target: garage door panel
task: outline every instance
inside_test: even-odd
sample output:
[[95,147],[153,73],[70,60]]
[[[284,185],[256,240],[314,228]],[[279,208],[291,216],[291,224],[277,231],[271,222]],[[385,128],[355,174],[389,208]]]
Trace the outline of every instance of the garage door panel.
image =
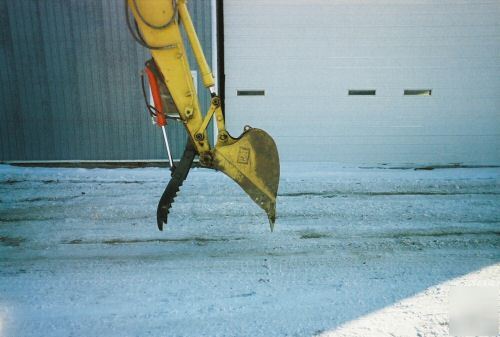
[[[411,163],[416,164],[428,164],[457,163],[477,165],[486,164],[497,155],[498,149],[491,143],[496,138],[492,136],[472,136],[470,137],[434,137],[430,138],[414,137],[373,137],[355,138],[335,137],[326,142],[321,138],[299,138],[302,142],[298,143],[288,137],[277,137],[276,141],[279,148],[293,147],[294,160],[333,162],[352,164],[394,164],[394,155],[399,158],[399,164]],[[484,151],[476,151],[480,146]],[[457,142],[461,147],[456,147]]]
[[[381,118],[370,120],[370,122],[361,122],[358,120],[337,118],[340,117],[336,115],[334,119],[327,119],[321,122],[305,123],[302,119],[287,123],[286,127],[283,127],[283,120],[268,120],[265,126],[267,130],[274,136],[278,137],[292,135],[298,137],[306,137],[312,134],[316,137],[343,136],[355,135],[359,136],[363,135],[370,136],[472,136],[493,135],[500,136],[500,126],[493,124],[488,120],[476,120],[473,124],[465,126],[462,122],[458,122],[451,120],[438,123],[430,123],[426,121],[418,120],[394,120]],[[231,130],[235,136],[243,128]],[[255,127],[260,127],[259,123],[251,125]]]
[[[264,128],[274,136],[284,136],[291,135],[299,137],[307,136],[312,134],[317,137],[327,137],[333,135],[361,135],[361,134],[382,136],[387,135],[409,135],[428,136],[437,135],[441,136],[452,135],[500,135],[499,125],[493,124],[488,120],[480,119],[469,125],[465,125],[461,122],[455,122],[451,120],[439,123],[430,123],[426,121],[418,120],[393,120],[385,118],[371,119],[370,122],[361,122],[355,119],[341,118],[343,116],[335,116],[321,122],[307,123],[302,119],[296,119],[293,121],[286,121],[286,126],[283,126],[284,123],[282,119],[273,119],[267,120],[265,124],[257,121],[249,125],[255,127]],[[244,125],[235,128],[236,123],[233,123],[228,131],[236,137],[242,130]]]
[[[459,57],[449,58],[437,57],[430,55],[411,55],[410,57],[398,58],[390,54],[379,57],[368,56],[351,58],[347,57],[342,57],[330,58],[323,56],[319,57],[315,55],[315,60],[324,61],[322,65],[315,65],[319,67],[327,69],[360,68],[393,68],[416,67],[424,69],[432,70],[436,68],[447,69],[460,70],[464,68],[477,68],[500,67],[500,57],[497,57],[496,49],[487,52],[479,54],[473,57]],[[225,61],[228,68],[244,65],[239,71],[244,72],[252,68],[259,69],[267,64],[272,64],[278,67],[287,68],[289,72],[291,67],[315,66],[310,59],[297,54],[291,55],[282,54],[279,60],[275,60],[267,58],[248,57],[241,51],[229,58]],[[235,74],[227,74],[230,76]]]
[[[432,89],[432,99],[460,97],[468,99],[484,98],[486,104],[489,98],[498,98],[500,83],[500,79],[488,73],[485,78],[469,79],[465,77],[443,78],[437,79],[433,82],[425,79],[408,81],[402,78],[396,79],[392,78],[386,79],[382,77],[375,79],[366,79],[360,78],[352,79],[339,77],[330,79],[319,79],[291,78],[280,78],[280,80],[288,84],[279,87],[268,86],[264,79],[243,82],[237,86],[228,87],[226,91],[228,97],[237,95],[239,90],[264,90],[266,97],[307,99],[336,98],[347,97],[349,89],[375,89],[377,98],[390,97],[399,97],[403,95],[405,89]],[[446,87],[446,80],[451,81],[455,80],[452,86]],[[256,97],[246,97],[240,99],[253,99]],[[365,97],[354,97],[358,99],[369,99]],[[423,99],[421,96],[416,99]]]
[[[412,58],[419,57],[452,58],[458,55],[462,58],[473,58],[482,55],[481,49],[490,49],[492,54],[496,53],[500,49],[493,49],[496,43],[484,40],[484,39],[469,43],[469,49],[464,49],[467,45],[452,44],[448,46],[442,45],[437,49],[432,45],[385,45],[382,43],[376,43],[372,45],[361,45],[353,42],[350,46],[335,45],[327,48],[309,43],[298,41],[289,42],[294,45],[289,45],[278,48],[275,46],[280,42],[270,43],[267,46],[270,49],[259,49],[267,47],[266,44],[254,45],[247,45],[238,49],[238,54],[234,55],[228,54],[227,57],[237,56],[241,59],[251,59],[270,60],[269,58],[279,58],[284,55],[289,55],[299,57],[303,60],[308,61],[341,58],[365,58],[370,57],[383,58],[390,54],[392,58]],[[275,62],[279,60],[274,59]]]
[[[484,25],[497,23],[500,12],[497,5],[493,4],[481,6],[484,8],[475,8],[472,4],[468,6],[438,6],[434,4],[425,6],[415,5],[408,1],[397,5],[388,3],[384,1],[364,5],[357,3],[338,5],[333,1],[319,5],[304,2],[304,6],[287,6],[270,2],[260,6],[250,2],[246,4],[239,3],[228,6],[227,10],[235,12],[233,16],[227,18],[227,24],[248,25],[275,25],[273,18],[279,17],[279,24],[283,26],[297,26],[297,22],[314,22],[319,25],[329,26],[334,25],[343,26],[347,25],[362,26],[441,26],[477,24],[479,22]],[[282,10],[286,6],[286,15]],[[371,10],[364,10],[367,6]],[[243,14],[237,15],[238,12]]]
[[[353,57],[381,57],[389,55],[395,58],[412,58],[416,56],[449,57],[456,57],[458,53],[462,57],[475,57],[482,54],[478,52],[482,50],[493,55],[499,51],[496,47],[500,41],[500,37],[447,38],[433,39],[414,39],[403,37],[396,39],[369,38],[353,40],[353,38],[332,38],[324,40],[325,44],[319,44],[317,39],[301,39],[287,38],[288,43],[284,45],[279,39],[257,41],[248,39],[246,43],[238,51],[238,55],[242,54],[247,58],[264,59],[270,57],[279,57],[283,55],[293,55],[305,59]],[[232,44],[240,41],[227,41]]]
[[331,68],[328,60],[317,60],[317,63],[311,61],[300,64],[293,62],[289,63],[285,61],[281,64],[265,61],[260,63],[246,64],[247,68],[227,76],[226,81],[232,81],[228,86],[238,86],[245,83],[253,83],[257,81],[269,83],[268,78],[271,74],[279,82],[272,82],[274,85],[299,80],[308,82],[299,83],[301,87],[319,84],[324,85],[330,83],[351,81],[364,82],[379,80],[387,87],[393,86],[392,83],[411,82],[420,82],[441,84],[442,87],[457,86],[464,86],[472,82],[476,85],[489,86],[500,83],[498,75],[500,71],[500,66],[492,67],[477,67],[457,69],[453,68],[419,68],[417,64],[412,67],[384,68],[355,67],[347,68]]
[[473,27],[466,25],[457,25],[452,28],[445,26],[419,26],[417,30],[412,26],[351,26],[347,27],[341,26],[309,26],[301,31],[299,35],[291,34],[290,30],[274,25],[266,26],[254,25],[251,30],[233,23],[230,37],[226,39],[243,39],[247,42],[252,42],[258,39],[265,40],[280,41],[293,39],[306,40],[320,40],[349,41],[356,41],[387,40],[392,41],[403,38],[409,43],[414,39],[419,39],[425,41],[430,41],[446,39],[464,39],[488,37],[498,37],[498,23],[490,25],[479,24],[475,23]]
[[[434,146],[453,145],[459,142],[464,146],[468,143],[484,143],[484,140],[493,137],[493,135],[475,135],[465,136],[459,135],[450,137],[438,135],[423,137],[417,135],[403,136],[398,135],[392,136],[370,136],[365,135],[361,136],[332,136],[325,138],[329,141],[324,143],[325,137],[318,137],[314,136],[300,137],[278,136],[276,138],[277,142],[284,144],[295,144],[294,138],[299,138],[301,141],[301,146],[333,146],[332,150],[341,151],[335,147],[345,145],[368,146],[366,147],[381,145],[395,149],[400,149],[401,153],[407,150],[406,146],[419,146],[417,145]],[[421,149],[411,148],[414,151],[425,153],[425,149]]]
[[[277,64],[270,59],[249,61],[240,59],[239,66],[245,68],[227,74],[226,80],[232,80],[227,86],[234,86],[251,81],[266,81],[270,75],[278,77],[279,82],[270,82],[275,85],[299,79],[310,82],[304,84],[310,85],[312,82],[329,83],[336,81],[357,80],[363,82],[365,78],[382,80],[390,87],[388,80],[397,80],[403,77],[408,81],[442,82],[444,87],[453,86],[465,86],[471,81],[479,81],[483,86],[490,85],[491,81],[498,83],[498,74],[500,70],[500,57],[497,65],[479,67],[467,66],[456,68],[425,67],[425,60],[416,60],[412,65],[393,67],[349,67],[341,68],[332,66],[336,60],[323,59],[311,60],[300,62],[283,60]],[[238,63],[227,65],[229,69],[236,69]]]
[[[298,87],[293,82],[279,87],[270,87],[261,81],[257,81],[250,83],[245,83],[245,86],[226,88],[226,97],[236,97],[239,90],[265,89],[265,95],[285,100],[296,99],[310,99],[314,96],[313,100],[322,99],[330,101],[334,99],[336,103],[340,98],[345,98],[348,94],[348,89],[363,89],[376,88],[376,99],[388,97],[397,98],[402,98],[405,89],[432,89],[432,100],[441,100],[445,99],[447,101],[473,99],[480,100],[485,99],[480,103],[488,104],[489,100],[500,95],[499,89],[499,84],[494,81],[487,83],[483,81],[464,83],[456,83],[457,87],[448,87],[428,86],[429,83],[421,84],[398,83],[391,87],[383,87],[376,85],[372,86],[364,85],[352,85],[346,88],[344,83],[326,83],[322,85],[318,83],[314,86]],[[426,102],[427,97],[403,97],[406,101]],[[256,97],[237,97],[243,100],[252,100]],[[351,97],[351,99],[364,99],[357,97]],[[267,101],[263,97],[261,101]]]
[[[296,117],[291,112],[298,112],[311,114],[316,111],[320,112],[331,111],[337,114],[342,112],[357,116],[361,113],[386,112],[395,117],[402,115],[414,115],[428,118],[433,115],[447,117],[462,117],[466,121],[480,115],[487,117],[496,121],[500,114],[500,106],[499,97],[462,97],[458,99],[450,99],[434,97],[380,97],[346,96],[333,98],[329,97],[299,97],[295,100],[293,96],[283,98],[279,97],[280,104],[274,103],[273,97],[249,97],[241,96],[226,97],[227,111],[230,117],[240,118],[238,112],[251,111],[253,115],[260,113],[278,117]],[[256,118],[261,119],[266,116],[255,115]]]

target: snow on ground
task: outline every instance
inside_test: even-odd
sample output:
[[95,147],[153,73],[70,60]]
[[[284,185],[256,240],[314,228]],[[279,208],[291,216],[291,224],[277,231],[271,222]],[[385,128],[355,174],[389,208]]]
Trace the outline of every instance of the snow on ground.
[[[454,292],[467,293],[472,289],[487,290],[491,289],[498,302],[500,279],[500,269],[498,265],[493,265],[471,273],[428,288],[420,293],[377,311],[344,324],[330,331],[323,331],[318,337],[342,337],[365,336],[421,336],[447,336],[451,334],[449,323],[452,305],[450,304]],[[486,314],[480,318],[480,324],[492,322],[496,323],[496,331],[498,331],[498,320],[487,320]],[[465,333],[465,329],[454,335],[467,336],[472,334]],[[480,335],[495,336],[498,334],[494,332]],[[493,312],[498,316],[498,309]],[[478,329],[476,324],[473,329]],[[459,330],[455,325],[455,331]]]
[[0,166],[0,336],[313,336],[370,336],[383,335],[406,336],[444,336],[448,334],[444,289],[455,280],[480,280],[500,285],[500,169],[443,169],[428,171],[346,168],[322,164],[284,164],[278,199],[278,217],[275,233],[270,233],[266,216],[236,185],[221,173],[200,169],[192,170],[175,203],[165,231],[158,232],[155,222],[156,204],[168,179],[167,169],[60,169]]

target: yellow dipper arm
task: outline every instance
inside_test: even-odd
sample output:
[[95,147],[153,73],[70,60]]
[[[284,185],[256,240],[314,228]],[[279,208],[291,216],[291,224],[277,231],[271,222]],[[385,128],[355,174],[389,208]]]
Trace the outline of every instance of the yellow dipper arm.
[[[243,134],[236,138],[231,137],[225,129],[224,116],[221,109],[221,100],[213,92],[214,79],[204,55],[189,14],[185,0],[126,0],[136,19],[144,44],[148,46],[166,84],[197,153],[200,157],[201,165],[222,171],[242,187],[257,205],[266,211],[272,228],[276,217],[275,210],[277,192],[279,181],[279,159],[277,149],[273,139],[265,131],[255,128],[245,127]],[[201,113],[188,62],[187,55],[177,19],[177,12],[183,26],[196,59],[204,86],[210,89],[212,96],[211,105],[205,119]],[[162,198],[168,202],[159,204],[159,221],[166,222],[166,215],[180,184],[177,183],[172,189],[168,187]],[[214,148],[210,146],[206,130],[210,120],[215,115],[218,131],[217,142]],[[187,171],[179,179],[181,184],[187,175]]]
[[[206,62],[187,10],[185,0],[180,0],[175,7],[175,2],[170,0],[128,0],[129,8],[131,8],[142,36],[146,44],[152,47],[150,51],[157,65],[163,76],[168,89],[190,136],[198,154],[210,151],[210,145],[205,131],[197,141],[194,136],[202,125],[203,119],[194,83],[191,74],[187,54],[177,20],[177,9],[184,14],[180,17],[188,20],[185,27],[190,27],[189,39],[195,43],[193,48],[201,70],[205,74],[203,78],[210,78],[213,84],[213,78]],[[164,27],[167,22],[171,23]]]

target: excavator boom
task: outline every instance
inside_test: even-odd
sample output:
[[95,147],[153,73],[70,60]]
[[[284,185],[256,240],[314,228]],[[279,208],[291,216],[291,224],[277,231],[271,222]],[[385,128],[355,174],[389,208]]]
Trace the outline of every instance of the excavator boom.
[[[184,154],[177,167],[172,167],[172,178],[164,192],[158,206],[157,219],[160,230],[167,221],[168,211],[181,185],[186,178],[194,158],[198,154],[201,166],[222,171],[238,184],[250,196],[253,201],[267,213],[272,231],[276,217],[276,198],[280,173],[278,152],[274,141],[270,135],[262,130],[246,126],[239,137],[233,137],[226,131],[224,116],[221,107],[221,100],[215,92],[215,81],[202,49],[189,14],[185,0],[125,0],[127,20],[132,33],[138,42],[150,49],[153,60],[146,66],[151,89],[156,103],[151,113],[155,116],[158,125],[164,128],[167,119],[173,110],[185,127],[188,134],[188,140]],[[211,92],[211,106],[204,116],[201,111],[181,31],[181,23],[195,57],[203,84]],[[207,126],[214,117],[217,127],[217,139],[214,147],[208,137]],[[130,24],[130,11],[134,15],[134,24]],[[169,112],[163,109],[170,106]],[[168,140],[164,132],[167,146]]]

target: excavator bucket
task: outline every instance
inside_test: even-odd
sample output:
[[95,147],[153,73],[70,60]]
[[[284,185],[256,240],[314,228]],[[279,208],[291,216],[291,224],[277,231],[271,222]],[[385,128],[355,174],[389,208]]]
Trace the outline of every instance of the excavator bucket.
[[276,199],[279,181],[280,170],[279,157],[276,145],[270,135],[261,129],[245,127],[245,130],[239,138],[233,138],[228,135],[225,139],[219,139],[213,151],[213,167],[223,172],[233,180],[250,196],[253,201],[267,213],[269,219],[271,230],[273,230],[276,217]]

